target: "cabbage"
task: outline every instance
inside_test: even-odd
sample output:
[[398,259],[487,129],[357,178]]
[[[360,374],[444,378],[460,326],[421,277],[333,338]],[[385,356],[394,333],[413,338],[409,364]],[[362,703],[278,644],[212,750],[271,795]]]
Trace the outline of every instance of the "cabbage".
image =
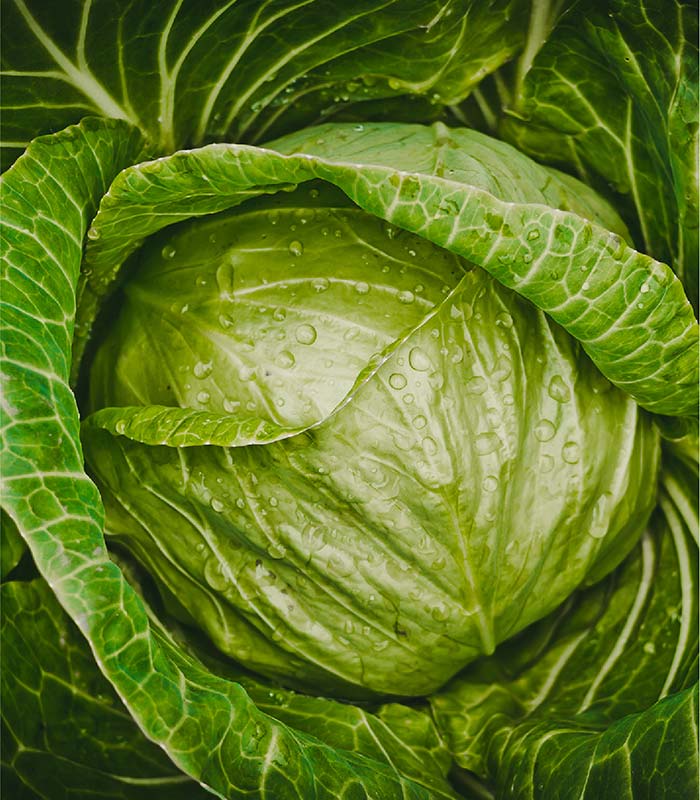
[[10,797],[221,798],[655,798],[697,795],[698,465],[697,8],[689,3],[394,2],[165,3],[9,0],[3,7],[2,344],[2,788]]

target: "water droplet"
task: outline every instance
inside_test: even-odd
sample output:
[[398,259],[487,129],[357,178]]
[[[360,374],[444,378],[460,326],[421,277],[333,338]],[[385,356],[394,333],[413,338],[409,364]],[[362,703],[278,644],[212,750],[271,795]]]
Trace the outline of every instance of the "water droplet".
[[398,296],[399,301],[403,304],[410,304],[414,302],[415,298],[414,294],[410,291],[401,291]]
[[494,452],[501,447],[501,440],[494,432],[486,432],[478,435],[475,440],[475,449],[479,455],[487,455]]
[[649,287],[648,283],[643,283],[640,288],[640,293],[645,294],[649,292]]
[[216,282],[222,299],[232,299],[234,291],[235,270],[233,265],[230,261],[222,264],[216,269]]
[[201,391],[197,394],[196,398],[199,403],[204,404],[208,403],[210,399],[210,394],[206,391]]
[[407,379],[403,374],[399,373],[393,373],[389,378],[389,384],[392,388],[396,390],[400,390],[404,388],[407,384]]
[[285,369],[288,369],[294,366],[295,362],[295,357],[291,352],[287,350],[283,350],[276,356],[275,363],[279,366]]
[[550,472],[554,467],[554,459],[551,455],[545,454],[541,456],[540,465],[540,469],[543,474]]
[[512,364],[510,360],[506,358],[502,358],[497,367],[492,374],[494,379],[500,382],[506,381],[510,376],[512,372]]
[[304,251],[304,247],[302,242],[298,240],[293,240],[288,244],[288,249],[289,253],[293,256],[298,257],[302,255]]
[[415,428],[419,430],[423,429],[427,425],[427,421],[426,417],[422,415],[417,415],[413,420],[413,424]]
[[223,406],[224,410],[228,413],[233,413],[239,409],[240,405],[240,401],[233,401],[227,398],[223,402]]
[[161,254],[164,259],[170,260],[174,258],[176,254],[176,249],[171,245],[167,245],[162,248]]
[[361,295],[367,294],[370,290],[368,283],[364,282],[357,282],[355,285],[355,291],[359,294],[363,294]]
[[210,502],[211,507],[215,512],[220,513],[224,510],[225,506],[223,502],[216,498],[212,498]]
[[101,234],[99,230],[92,227],[87,231],[87,238],[94,241],[100,238]]
[[415,399],[414,395],[412,393],[408,393],[402,397],[404,404],[409,405],[413,403]]
[[317,278],[312,281],[312,286],[317,293],[321,293],[325,291],[329,288],[330,284],[329,280],[325,278],[321,277],[322,278]]
[[201,379],[205,378],[211,374],[213,368],[213,364],[211,361],[205,362],[200,362],[196,363],[193,369],[193,372],[196,378]]
[[224,591],[228,584],[228,578],[224,572],[224,568],[220,561],[215,557],[211,557],[205,562],[204,569],[204,578],[211,588],[218,592]]
[[279,307],[274,310],[273,315],[273,320],[280,322],[285,320],[287,315],[286,309]]
[[650,655],[654,655],[656,652],[656,647],[653,641],[647,641],[643,646],[643,651]]
[[439,622],[445,622],[449,617],[449,611],[446,606],[442,605],[432,607],[431,611],[431,615],[433,619]]
[[425,437],[422,441],[422,445],[425,453],[428,455],[435,455],[438,451],[438,445],[432,437]]
[[115,430],[117,434],[122,435],[125,433],[127,426],[125,420],[118,420],[115,425]]
[[572,396],[569,388],[566,384],[561,376],[557,375],[550,380],[548,388],[548,393],[551,398],[560,403],[568,402]]
[[309,196],[313,199],[315,199],[319,197],[319,190],[315,188],[312,188],[309,192]]
[[273,542],[267,546],[267,552],[270,557],[276,559],[284,558],[287,553],[287,548],[280,542]]
[[306,324],[302,324],[296,329],[295,334],[296,339],[300,344],[307,345],[311,345],[317,340],[317,331],[312,325]]
[[536,424],[534,432],[536,438],[541,442],[546,442],[551,440],[555,435],[556,429],[553,423],[546,419],[542,419]]
[[496,315],[496,325],[500,325],[504,328],[511,328],[513,325],[513,318],[508,312],[502,312]]
[[255,369],[247,366],[242,366],[239,371],[239,376],[240,380],[245,382],[253,379],[255,373]]
[[483,489],[488,492],[494,492],[498,488],[499,482],[495,476],[490,475],[485,477],[482,484]]
[[466,381],[466,391],[471,394],[480,395],[484,393],[487,388],[487,382],[482,376],[475,376]]
[[567,441],[562,448],[562,457],[565,462],[569,464],[577,464],[580,458],[580,449],[578,443],[571,441]]
[[540,236],[540,232],[538,230],[534,229],[527,233],[527,239],[531,241],[537,240]]
[[242,498],[238,498],[236,501],[236,506],[240,509],[244,509],[245,507],[245,502]]
[[409,364],[414,370],[422,372],[428,371],[432,366],[430,359],[423,349],[417,346],[412,348],[409,354]]

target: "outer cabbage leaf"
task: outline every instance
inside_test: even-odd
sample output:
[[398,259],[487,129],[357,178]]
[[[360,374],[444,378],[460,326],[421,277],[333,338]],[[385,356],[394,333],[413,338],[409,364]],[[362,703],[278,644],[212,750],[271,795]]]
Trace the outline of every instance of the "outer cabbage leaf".
[[3,789],[15,797],[37,797],[56,800],[78,797],[99,797],[108,800],[145,800],[160,791],[174,800],[211,797],[210,793],[177,770],[160,748],[145,738],[96,664],[84,637],[59,605],[48,585],[41,578],[28,582],[6,582],[0,591],[2,603],[3,697],[2,711],[3,733]]
[[[160,748],[145,738],[99,669],[84,638],[65,613],[44,581],[37,579],[27,583],[15,582],[3,585],[3,719],[3,789],[16,797],[42,797],[48,800],[80,796],[135,800],[159,793],[174,798],[212,797],[210,793],[176,769]],[[424,786],[432,798],[451,800],[456,796],[445,779],[451,760],[427,712],[398,705],[387,706],[376,714],[351,706],[319,698],[305,697],[261,682],[240,671],[209,658],[210,669],[242,684],[258,708],[296,729],[310,733],[335,748],[357,753],[392,765],[395,770]],[[177,647],[158,624],[154,623],[165,647]]]
[[698,11],[696,2],[615,0],[611,2],[578,2],[558,23],[544,43],[538,19],[541,4],[533,4],[534,12],[528,41],[541,48],[535,57],[523,55],[512,91],[504,100],[507,108],[499,130],[520,149],[543,161],[566,166],[610,196],[632,229],[639,249],[670,265],[682,279],[692,303],[698,309]]
[[[697,456],[690,472],[672,456],[668,459],[659,508],[638,548],[615,573],[601,583],[570,598],[560,610],[501,647],[493,657],[476,663],[431,699],[437,721],[460,765],[492,780],[498,791],[518,799],[574,795],[586,798],[692,797],[698,790],[697,713],[698,594],[697,589]],[[678,470],[689,479],[689,492],[678,493]]]
[[[68,4],[45,3],[38,0],[3,0],[2,64],[5,162],[17,156],[33,137],[76,122],[88,114],[128,120],[141,129],[157,151],[169,153],[178,148],[217,140],[254,142],[308,125],[338,113],[385,113],[376,100],[402,97],[403,113],[415,120],[435,116],[444,102],[456,102],[487,74],[508,59],[521,46],[527,3],[522,0],[491,0],[487,3],[470,0],[361,0],[342,6],[332,0],[312,0],[199,2],[194,0],[169,0],[155,4],[138,0],[81,0]],[[428,98],[412,104],[411,97]]]

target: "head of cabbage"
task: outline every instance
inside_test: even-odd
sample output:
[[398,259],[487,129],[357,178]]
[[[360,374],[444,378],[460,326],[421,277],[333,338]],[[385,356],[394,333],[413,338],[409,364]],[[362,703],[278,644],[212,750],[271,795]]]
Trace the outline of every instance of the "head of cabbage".
[[[585,316],[585,307],[558,323],[534,303],[541,284],[578,282],[581,296],[602,271],[600,247],[610,260],[625,249],[626,228],[611,208],[581,182],[534,163],[507,145],[471,131],[379,124],[369,126],[329,125],[255,149],[257,174],[228,210],[181,222],[152,235],[129,260],[120,292],[103,313],[104,333],[86,362],[85,454],[106,506],[106,532],[147,566],[173,615],[204,630],[219,649],[248,667],[292,687],[344,697],[429,695],[467,664],[560,605],[577,587],[595,582],[617,565],[637,541],[655,502],[659,446],[656,428],[630,395],[613,386],[565,327]],[[498,257],[520,281],[517,293],[495,279],[491,251],[509,237],[519,246],[515,256]],[[398,222],[374,215],[376,172],[397,194]],[[447,234],[416,235],[411,215],[431,201]],[[556,240],[544,242],[546,216],[560,214]],[[461,255],[459,243],[477,231],[474,260]],[[467,179],[484,197],[462,197],[456,189]],[[531,216],[509,220],[508,205],[522,203]]]

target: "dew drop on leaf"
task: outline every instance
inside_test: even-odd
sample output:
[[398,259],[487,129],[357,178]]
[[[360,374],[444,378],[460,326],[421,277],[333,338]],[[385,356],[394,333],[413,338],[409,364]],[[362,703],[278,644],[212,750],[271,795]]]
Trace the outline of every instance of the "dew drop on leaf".
[[427,455],[435,455],[438,451],[438,447],[436,441],[431,437],[425,437],[422,442],[422,444],[424,451]]
[[501,440],[494,432],[487,432],[478,435],[475,440],[475,449],[479,455],[487,455],[492,453],[501,447]]
[[494,492],[498,488],[499,482],[495,476],[490,475],[483,479],[482,485],[483,489],[488,492]]
[[537,424],[534,431],[536,439],[541,442],[546,442],[551,440],[554,436],[556,432],[556,428],[552,422],[546,419],[541,419]]
[[398,390],[403,389],[407,384],[407,380],[403,374],[399,373],[393,373],[389,378],[389,384],[393,389]]
[[548,393],[551,398],[560,403],[568,402],[572,396],[569,388],[565,383],[562,377],[556,374],[550,381],[548,388]]
[[471,394],[480,395],[484,393],[487,388],[487,382],[482,376],[475,376],[466,381],[466,391]]
[[287,350],[283,350],[276,356],[275,363],[282,368],[289,369],[294,366],[295,362],[295,357],[291,352]]
[[303,324],[298,326],[295,332],[295,338],[300,344],[307,345],[311,345],[317,340],[317,330],[311,325],[307,324]]
[[420,347],[417,346],[412,348],[409,354],[409,364],[414,371],[425,372],[431,368],[432,364],[429,357]]
[[207,377],[211,374],[213,368],[213,364],[211,361],[205,362],[200,362],[196,363],[193,369],[194,376],[199,379],[203,379]]
[[267,552],[271,558],[278,560],[284,558],[287,552],[286,547],[282,544],[278,542],[272,542],[267,548]]
[[204,569],[204,578],[208,585],[215,591],[219,592],[225,590],[228,584],[228,578],[224,572],[224,568],[219,559],[215,557],[211,557],[205,562]]
[[580,458],[580,450],[579,446],[576,442],[570,441],[565,443],[562,449],[562,457],[565,462],[569,464],[577,464]]

